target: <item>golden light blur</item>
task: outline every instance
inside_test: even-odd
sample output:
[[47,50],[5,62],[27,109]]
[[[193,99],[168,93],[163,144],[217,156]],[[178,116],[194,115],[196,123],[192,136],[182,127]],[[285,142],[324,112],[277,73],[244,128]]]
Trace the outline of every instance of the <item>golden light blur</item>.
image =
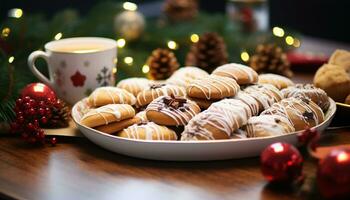
[[190,37],[191,42],[196,43],[199,41],[199,35],[197,34],[192,34]]
[[23,10],[19,8],[12,8],[14,9],[10,9],[8,13],[9,18],[10,17],[17,18],[21,18],[23,15]]
[[2,29],[1,35],[3,38],[8,37],[10,33],[10,29],[7,27],[6,27]]
[[124,2],[123,4],[123,8],[126,10],[132,11],[136,11],[138,7],[137,6],[135,3],[129,2]]
[[285,33],[283,29],[279,27],[273,27],[272,32],[274,33],[272,34],[278,37],[283,37]]
[[293,46],[297,48],[300,47],[301,43],[299,39],[295,38],[294,39]]
[[178,46],[176,42],[171,40],[169,41],[168,41],[167,45],[169,49],[170,49],[174,50],[178,48]]
[[294,43],[294,38],[292,36],[288,36],[285,38],[285,42],[289,45],[293,45]]
[[148,73],[150,69],[148,65],[143,65],[142,70],[142,72],[146,74],[147,73]]
[[117,67],[113,67],[112,72],[114,74],[118,73],[117,72]]
[[245,51],[241,53],[241,59],[245,62],[249,61],[250,56],[249,55],[246,51]]
[[117,40],[117,45],[119,48],[123,48],[125,46],[126,42],[126,40],[122,38],[121,38]]
[[124,62],[129,65],[132,65],[133,61],[133,58],[129,56],[124,58]]
[[60,40],[62,38],[63,34],[60,32],[61,33],[57,33],[54,37],[55,40]]
[[14,59],[15,59],[14,56],[10,56],[12,57],[9,57],[8,61],[9,63],[13,63]]

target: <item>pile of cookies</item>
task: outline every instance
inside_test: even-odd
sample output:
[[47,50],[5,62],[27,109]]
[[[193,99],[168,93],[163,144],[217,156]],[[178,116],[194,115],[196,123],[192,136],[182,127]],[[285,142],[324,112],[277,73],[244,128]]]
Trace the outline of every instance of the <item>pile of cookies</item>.
[[327,95],[324,91],[309,84],[305,85],[295,84],[289,79],[280,75],[268,74],[258,75],[254,70],[247,66],[233,63],[220,66],[210,74],[196,67],[184,67],[175,72],[169,79],[161,82],[156,82],[141,78],[131,78],[120,81],[116,87],[102,87],[95,90],[88,98],[89,109],[83,116],[80,123],[84,125],[106,133],[132,139],[149,140],[180,140],[184,141],[201,140],[213,140],[222,139],[275,136],[289,133],[320,124],[324,121],[324,114],[328,109],[330,103]]

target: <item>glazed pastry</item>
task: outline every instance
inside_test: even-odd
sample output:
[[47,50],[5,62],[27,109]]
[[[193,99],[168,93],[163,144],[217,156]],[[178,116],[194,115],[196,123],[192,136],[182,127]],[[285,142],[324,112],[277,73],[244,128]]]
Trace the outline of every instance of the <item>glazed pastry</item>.
[[224,77],[213,75],[211,75],[206,77],[192,81],[188,87],[186,88],[187,94],[190,97],[202,99],[213,100],[217,100],[225,98],[234,96],[240,89],[239,86],[235,80],[231,78]]
[[148,89],[144,90],[138,94],[137,99],[136,106],[138,107],[142,107],[147,105],[155,99],[161,96],[168,96],[172,95],[179,96],[183,96],[185,95],[185,91],[184,88],[175,85],[165,84],[151,84]]
[[337,65],[343,67],[349,74],[350,72],[350,52],[345,50],[341,50],[339,49],[335,51],[331,56],[328,63],[333,65]]
[[195,98],[187,96],[186,98],[190,100],[195,102],[202,110],[204,110],[208,108],[209,108],[212,103],[217,102],[217,100],[213,101],[215,100],[209,100],[205,99]]
[[121,121],[110,123],[106,125],[102,125],[94,128],[95,129],[102,132],[110,134],[116,133],[134,124],[140,123],[141,121],[141,119],[135,116],[133,118],[125,119]]
[[323,89],[327,94],[330,97],[334,100],[338,102],[344,102],[345,99],[350,92],[350,76],[347,72],[343,67],[337,65],[325,64],[317,70],[317,71],[314,78],[314,85],[319,88]]
[[158,125],[153,122],[149,122],[147,123],[143,123],[135,124],[125,129],[118,134],[118,136],[126,138],[142,140],[177,140],[177,136],[175,132],[165,126]]
[[[259,114],[261,109],[263,109],[264,108],[260,108],[260,103],[258,102],[259,96],[254,96],[249,93],[243,91],[239,91],[235,97],[233,98],[236,99],[240,100],[244,103],[249,106],[250,110],[251,110],[252,116],[258,115]],[[267,95],[262,94],[260,95],[264,96],[259,98],[263,98],[265,95],[267,99],[271,99],[267,97]],[[262,99],[261,101],[263,101]]]
[[192,81],[209,75],[207,72],[197,67],[187,66],[188,67],[183,67],[174,72],[174,73],[166,82],[170,84],[172,84],[186,88],[190,83]]
[[97,107],[109,104],[127,104],[134,105],[136,101],[136,99],[134,95],[123,89],[118,88],[109,86],[105,86],[107,87],[101,87],[94,90],[88,98],[89,104],[93,106],[93,107]]
[[95,127],[109,124],[113,122],[117,122],[120,121],[134,117],[135,113],[133,107],[127,104],[109,104],[98,108],[92,109],[83,116],[80,122],[83,125],[90,127]]
[[215,75],[232,78],[239,84],[241,85],[244,84],[252,84],[257,82],[258,80],[258,75],[256,71],[255,71],[250,67],[241,64],[233,63],[229,63],[231,64],[227,64],[220,66],[213,71],[212,74]]
[[258,83],[261,84],[271,84],[273,85],[280,90],[289,86],[290,86],[294,85],[293,81],[286,77],[280,75],[268,73],[267,74],[263,74],[259,75],[259,78]]
[[291,98],[284,99],[279,102],[274,104],[268,109],[262,112],[261,115],[272,114],[282,115],[287,117],[293,125],[296,131],[303,130],[307,127],[313,127],[323,122],[324,120],[324,115],[322,109],[316,104],[308,98],[301,98],[289,97]]
[[187,99],[183,97],[171,95],[172,96],[161,96],[154,100],[147,106],[146,111],[147,119],[156,123],[160,125],[177,126],[182,126],[187,124],[189,120],[193,118],[197,114],[200,112],[199,106],[194,102]]
[[313,102],[320,106],[323,111],[326,111],[330,105],[330,103],[327,95],[326,92],[319,88],[316,88],[314,85],[310,84],[296,84],[295,86],[291,86],[281,91],[283,94],[285,98],[292,97],[296,97],[301,96],[310,98]]
[[245,92],[249,94],[257,100],[259,104],[259,112],[263,112],[262,111],[267,109],[268,108],[273,104],[280,101],[282,98],[283,100],[283,94],[274,86],[270,84],[259,84],[257,85],[253,85],[248,87],[244,89],[244,93]]
[[121,80],[117,85],[118,88],[124,89],[129,92],[133,94],[135,97],[142,91],[148,88],[151,81],[145,78],[126,78],[128,79]]
[[140,121],[144,123],[150,121],[147,119],[146,112],[147,111],[143,111],[139,112],[134,116],[140,119]]
[[259,116],[255,116],[250,118],[247,123],[243,128],[248,138],[249,137],[259,137],[276,136],[294,132],[295,130],[293,126],[289,120],[285,116],[277,115],[261,115]]
[[190,120],[186,126],[184,131],[181,135],[181,140],[208,140],[227,139],[231,138],[233,132],[246,123],[248,119],[251,115],[250,108],[246,104],[239,100],[235,99],[225,99],[218,102],[214,103],[205,111],[200,113]]

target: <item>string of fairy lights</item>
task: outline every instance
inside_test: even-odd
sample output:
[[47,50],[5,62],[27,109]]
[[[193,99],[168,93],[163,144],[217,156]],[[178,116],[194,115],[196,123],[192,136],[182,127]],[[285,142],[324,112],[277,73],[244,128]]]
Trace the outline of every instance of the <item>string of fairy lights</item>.
[[[299,39],[287,34],[283,28],[277,26],[272,28],[272,33],[275,37],[284,38],[285,43],[290,46],[292,46],[296,48],[300,47],[301,43]],[[8,11],[8,17],[16,18],[18,19],[22,17],[24,13],[22,9],[18,8],[13,8]],[[124,2],[122,5],[123,9],[129,11],[137,11],[138,7],[137,4],[130,2]],[[167,47],[172,50],[176,50],[180,48],[179,44],[173,40],[169,40],[165,42]],[[121,49],[125,47],[127,43],[126,39],[122,38],[116,38],[117,47]],[[1,38],[5,38],[10,36],[11,30],[9,27],[3,27],[1,33]],[[249,62],[250,56],[247,51],[242,51],[240,55],[241,60],[245,62]],[[189,34],[189,39],[193,44],[199,41],[200,36],[195,33]],[[133,65],[134,60],[132,56],[127,56],[122,59],[122,61],[129,66]],[[58,32],[60,33],[55,34],[53,38],[55,40],[59,40],[63,38],[63,32]],[[141,69],[144,74],[149,73],[149,66],[145,64]],[[12,56],[9,56],[8,61],[9,63],[13,63],[16,57]],[[114,63],[117,64],[118,60]]]

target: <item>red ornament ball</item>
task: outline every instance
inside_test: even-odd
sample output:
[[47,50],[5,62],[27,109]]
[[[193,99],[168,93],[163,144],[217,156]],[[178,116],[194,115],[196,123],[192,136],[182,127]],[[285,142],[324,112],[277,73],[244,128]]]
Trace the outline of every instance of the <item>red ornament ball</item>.
[[261,169],[262,173],[267,180],[271,182],[278,182],[291,183],[295,181],[299,180],[303,177],[302,172],[303,159],[301,155],[297,149],[293,146],[287,143],[282,143],[278,142],[280,143],[275,143],[270,145],[262,152],[260,160],[261,160]]
[[57,97],[54,91],[48,86],[42,83],[30,83],[32,84],[28,84],[21,92],[21,97],[23,98],[28,96],[29,97],[37,101],[54,102],[56,101]]
[[345,149],[336,149],[331,151],[324,159],[320,160],[318,167],[317,176],[317,182],[320,193],[326,198],[339,199],[350,199],[350,147]]

